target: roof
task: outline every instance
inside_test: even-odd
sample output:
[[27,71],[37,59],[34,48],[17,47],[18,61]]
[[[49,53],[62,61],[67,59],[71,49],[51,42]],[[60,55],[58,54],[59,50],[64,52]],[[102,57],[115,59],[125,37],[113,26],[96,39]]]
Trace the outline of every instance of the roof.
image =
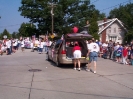
[[[99,31],[98,34],[102,33],[102,32],[115,22],[117,21],[123,28],[126,32],[127,32],[127,31],[122,22],[116,18],[112,18],[114,19],[107,19],[107,21],[105,23],[104,20],[101,20],[97,21],[98,27],[102,25],[107,24],[104,28]],[[87,26],[83,26],[85,27],[89,27],[91,25],[85,25]]]
[[107,21],[106,22],[102,21],[98,21],[98,26],[100,26],[106,24],[107,24],[104,28],[99,31],[98,34],[102,33],[102,32],[115,22],[117,21],[123,28],[126,32],[127,32],[127,31],[122,22],[116,18],[112,18],[114,19],[107,19]]

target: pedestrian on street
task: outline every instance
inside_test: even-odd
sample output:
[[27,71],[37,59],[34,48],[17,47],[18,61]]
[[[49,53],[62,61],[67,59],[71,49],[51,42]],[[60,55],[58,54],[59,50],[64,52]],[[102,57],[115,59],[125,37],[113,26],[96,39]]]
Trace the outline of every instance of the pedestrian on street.
[[11,47],[11,42],[8,38],[6,42],[7,50],[7,55],[11,55],[11,49],[10,51]]
[[21,47],[22,53],[24,50],[24,45],[25,47],[24,43],[24,40],[22,38],[21,43]]
[[80,68],[80,63],[81,53],[81,49],[78,43],[79,42],[75,42],[73,49],[74,62],[74,70],[76,70],[76,66],[78,62],[78,71],[82,70]]
[[113,44],[112,40],[110,40],[108,44],[109,57],[109,59],[113,59],[112,58],[111,56],[112,56]]
[[92,70],[90,69],[92,61],[94,62],[94,73],[96,73],[96,65],[98,64],[96,64],[98,56],[98,53],[100,49],[97,43],[96,44],[94,39],[93,39],[88,48],[87,58],[88,56],[89,58],[89,59],[87,71],[88,71]]
[[34,52],[34,44],[32,40],[30,44],[31,50],[31,52]]
[[44,41],[42,39],[39,46],[39,54],[42,54],[43,53]]
[[122,51],[123,60],[123,64],[124,64],[128,65],[127,60],[128,54],[128,50],[126,45],[124,45],[124,47]]

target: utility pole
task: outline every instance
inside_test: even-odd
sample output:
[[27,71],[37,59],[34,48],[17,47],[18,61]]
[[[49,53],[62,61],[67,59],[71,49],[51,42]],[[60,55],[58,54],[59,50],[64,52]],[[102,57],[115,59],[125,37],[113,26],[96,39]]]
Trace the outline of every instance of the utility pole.
[[54,6],[55,8],[57,4],[51,3],[49,7],[51,8],[51,12],[52,24],[52,34],[53,36],[54,26],[54,15],[53,10],[54,12]]

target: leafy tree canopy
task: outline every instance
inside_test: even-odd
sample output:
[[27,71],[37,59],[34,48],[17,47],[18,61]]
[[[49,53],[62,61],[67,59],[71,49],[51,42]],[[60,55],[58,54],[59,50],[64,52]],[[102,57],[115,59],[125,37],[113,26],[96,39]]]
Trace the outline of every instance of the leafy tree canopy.
[[[96,19],[100,19],[104,17],[105,15],[106,14],[102,14],[101,15],[99,11],[95,9],[95,6],[90,4],[90,0],[80,2],[82,1],[80,0],[52,0],[52,4],[53,3],[57,5],[54,5],[54,11],[53,9],[54,17],[54,30],[56,33],[63,34],[70,32],[72,32],[73,25],[74,26],[80,27],[79,28],[80,31],[82,27],[86,25],[87,20],[90,20],[92,14],[94,11],[98,18]],[[48,32],[51,33],[52,22],[51,13],[51,5],[49,1],[50,0],[22,0],[21,2],[22,6],[20,8],[19,6],[19,11],[22,13],[20,14],[26,18],[29,18],[31,23],[36,23],[38,27],[38,31],[40,34],[44,34]]]
[[90,21],[89,32],[95,39],[99,40],[98,29],[99,29],[98,26],[97,22],[98,18],[96,13],[93,13],[91,18]]
[[35,35],[36,27],[34,24],[28,23],[22,23],[20,28],[19,29],[19,36],[28,37],[32,37],[30,36]]
[[6,35],[9,40],[11,37],[11,35],[5,28],[2,34],[1,32],[0,39],[3,39],[3,36]]

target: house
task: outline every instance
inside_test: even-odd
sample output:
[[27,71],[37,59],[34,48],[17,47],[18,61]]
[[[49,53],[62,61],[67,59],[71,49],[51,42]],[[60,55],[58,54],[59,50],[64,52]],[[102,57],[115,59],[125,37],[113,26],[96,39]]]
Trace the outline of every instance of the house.
[[[125,27],[124,27],[122,22],[116,18],[110,19],[104,18],[104,20],[97,21],[99,29],[98,33],[100,37],[100,41],[105,42],[111,40],[115,42],[123,43],[124,38],[125,34],[126,32],[127,34],[127,31]],[[86,26],[85,27],[85,28],[89,26],[90,25]]]

